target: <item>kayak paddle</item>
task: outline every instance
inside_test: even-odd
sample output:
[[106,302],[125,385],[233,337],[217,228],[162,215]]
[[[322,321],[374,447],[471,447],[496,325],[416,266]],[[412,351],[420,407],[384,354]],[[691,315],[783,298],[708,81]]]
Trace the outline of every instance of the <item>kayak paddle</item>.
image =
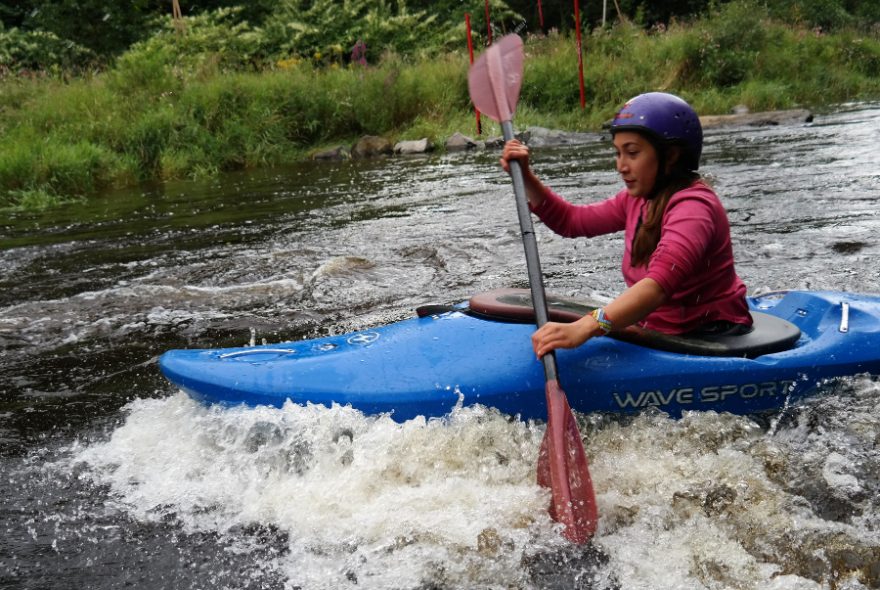
[[[574,543],[584,543],[594,534],[598,520],[597,505],[582,440],[566,396],[558,381],[555,352],[550,352],[542,357],[546,383],[545,388],[548,410],[547,426],[539,453],[537,475],[539,485],[550,488],[552,497],[550,516],[565,525],[564,536]],[[518,35],[512,33],[495,42],[470,68],[468,82],[471,100],[480,111],[501,124],[505,142],[514,138],[512,118],[520,93],[524,57],[522,41]],[[526,197],[522,171],[518,161],[510,161],[510,168],[527,265],[532,298],[538,327],[543,326],[549,319],[534,230]]]

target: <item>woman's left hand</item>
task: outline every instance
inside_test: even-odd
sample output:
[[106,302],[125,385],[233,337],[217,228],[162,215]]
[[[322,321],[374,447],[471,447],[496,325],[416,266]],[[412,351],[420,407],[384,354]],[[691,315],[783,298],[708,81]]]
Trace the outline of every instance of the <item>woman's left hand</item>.
[[534,351],[539,359],[553,350],[560,348],[575,348],[601,332],[595,320],[591,316],[587,316],[581,320],[573,323],[566,323],[548,322],[536,331],[531,337]]
[[[664,290],[654,279],[646,277],[639,281],[603,308],[606,320],[613,322],[614,330],[620,330],[642,319],[666,301],[667,297]],[[535,354],[540,358],[558,348],[576,348],[594,336],[601,336],[606,333],[593,316],[589,314],[572,323],[549,322],[534,332],[531,338]]]

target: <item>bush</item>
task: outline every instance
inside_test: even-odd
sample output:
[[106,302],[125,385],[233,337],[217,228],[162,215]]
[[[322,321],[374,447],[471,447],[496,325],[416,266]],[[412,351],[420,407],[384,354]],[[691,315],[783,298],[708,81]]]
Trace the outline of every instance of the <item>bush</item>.
[[[126,57],[138,61],[163,56],[166,64],[184,72],[198,72],[212,68],[222,71],[239,71],[290,66],[292,57],[308,61],[317,66],[342,65],[349,63],[355,44],[363,44],[367,63],[376,64],[388,53],[418,57],[464,46],[465,36],[463,16],[459,9],[433,10],[408,10],[405,3],[376,2],[372,0],[352,0],[342,3],[335,0],[281,0],[261,23],[253,24],[246,20],[247,13],[243,7],[222,8],[183,18],[180,30],[170,17],[161,18],[159,31],[147,40],[133,46]],[[493,18],[499,23],[521,18],[500,0],[493,0]]]
[[[425,9],[409,10],[404,2],[376,2],[372,0],[351,0],[341,3],[336,0],[282,0],[261,28],[266,54],[280,57],[294,55],[315,59],[319,62],[347,63],[353,47],[359,40],[366,44],[368,62],[376,64],[385,52],[418,56],[435,53],[464,45],[465,35],[462,3],[453,0],[442,0],[430,3]],[[502,0],[491,0],[492,21],[496,24],[524,20],[515,12]],[[477,45],[484,40],[480,29],[475,29]]]
[[[826,30],[839,29],[853,25],[855,21],[853,15],[849,13],[839,0],[777,0],[770,4],[771,15],[779,21],[808,28],[818,28]],[[871,4],[869,1],[862,4]]]
[[106,148],[84,141],[71,143],[50,137],[37,141],[28,141],[21,137],[16,137],[0,149],[0,183],[6,190],[19,195],[34,191],[55,195],[83,195],[104,187],[109,179],[109,171],[114,168],[115,156]]
[[246,21],[242,20],[243,7],[223,8],[182,19],[181,23],[175,23],[170,16],[160,18],[158,31],[148,39],[134,45],[117,61],[116,69],[129,68],[143,64],[156,68],[160,67],[176,71],[178,75],[197,76],[221,71],[251,69],[258,64],[264,43],[259,34]]
[[730,87],[744,81],[749,73],[754,70],[759,54],[766,46],[769,15],[763,6],[750,0],[744,0],[723,5],[717,12],[697,25],[694,30],[698,40],[695,44],[692,39],[689,46],[690,54],[686,57],[693,62],[689,71],[698,76],[706,86]]
[[132,97],[138,95],[156,98],[163,94],[179,90],[182,86],[181,80],[176,76],[172,65],[175,61],[175,55],[165,47],[161,46],[149,46],[125,54],[117,61],[116,65],[105,77],[109,89],[121,96]]
[[851,33],[844,33],[835,37],[833,44],[836,60],[853,70],[870,77],[880,77],[880,40],[868,37],[858,36]]
[[78,69],[96,61],[96,55],[90,50],[69,40],[61,39],[53,33],[42,31],[27,32],[14,28],[9,30],[0,30],[0,74],[18,73],[22,70],[40,71],[53,70],[69,70]]
[[154,12],[165,8],[153,0],[126,0],[122,2],[108,2],[104,0],[20,0],[12,3],[23,7],[25,12],[20,23],[22,29],[49,32],[61,39],[86,48],[103,59],[122,52],[134,42],[152,32],[151,20]]

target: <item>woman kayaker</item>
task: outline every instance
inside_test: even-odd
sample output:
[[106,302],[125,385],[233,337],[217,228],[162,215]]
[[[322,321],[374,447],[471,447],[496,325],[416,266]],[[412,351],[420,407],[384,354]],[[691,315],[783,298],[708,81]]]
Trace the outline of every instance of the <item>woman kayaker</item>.
[[611,125],[617,168],[626,187],[610,199],[586,205],[572,205],[543,184],[530,169],[528,147],[515,139],[506,143],[500,164],[508,172],[510,159],[521,163],[530,209],[551,229],[564,237],[590,237],[624,230],[625,240],[622,269],[627,289],[609,304],[573,323],[548,322],[532,335],[534,352],[540,357],[556,348],[575,348],[591,338],[635,324],[669,334],[693,334],[746,333],[753,322],[745,299],[746,287],[735,271],[729,224],[725,210],[713,190],[702,181],[697,171],[702,150],[702,129],[697,114],[684,100],[671,94],[655,92],[638,95],[620,108]]

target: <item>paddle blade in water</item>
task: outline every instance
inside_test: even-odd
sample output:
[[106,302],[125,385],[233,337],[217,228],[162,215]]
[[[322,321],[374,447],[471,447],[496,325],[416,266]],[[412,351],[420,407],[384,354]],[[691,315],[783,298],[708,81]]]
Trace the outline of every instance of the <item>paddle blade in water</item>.
[[548,380],[546,386],[548,413],[547,427],[539,453],[537,476],[539,485],[551,488],[552,499],[549,513],[554,520],[566,526],[562,534],[573,543],[586,543],[595,532],[598,521],[597,505],[583,445],[577,425],[564,393],[556,380]]
[[515,33],[504,37],[490,46],[470,68],[468,79],[469,92],[473,103],[479,111],[499,122],[511,120],[517,104],[522,82],[523,60],[523,44],[521,38]]

